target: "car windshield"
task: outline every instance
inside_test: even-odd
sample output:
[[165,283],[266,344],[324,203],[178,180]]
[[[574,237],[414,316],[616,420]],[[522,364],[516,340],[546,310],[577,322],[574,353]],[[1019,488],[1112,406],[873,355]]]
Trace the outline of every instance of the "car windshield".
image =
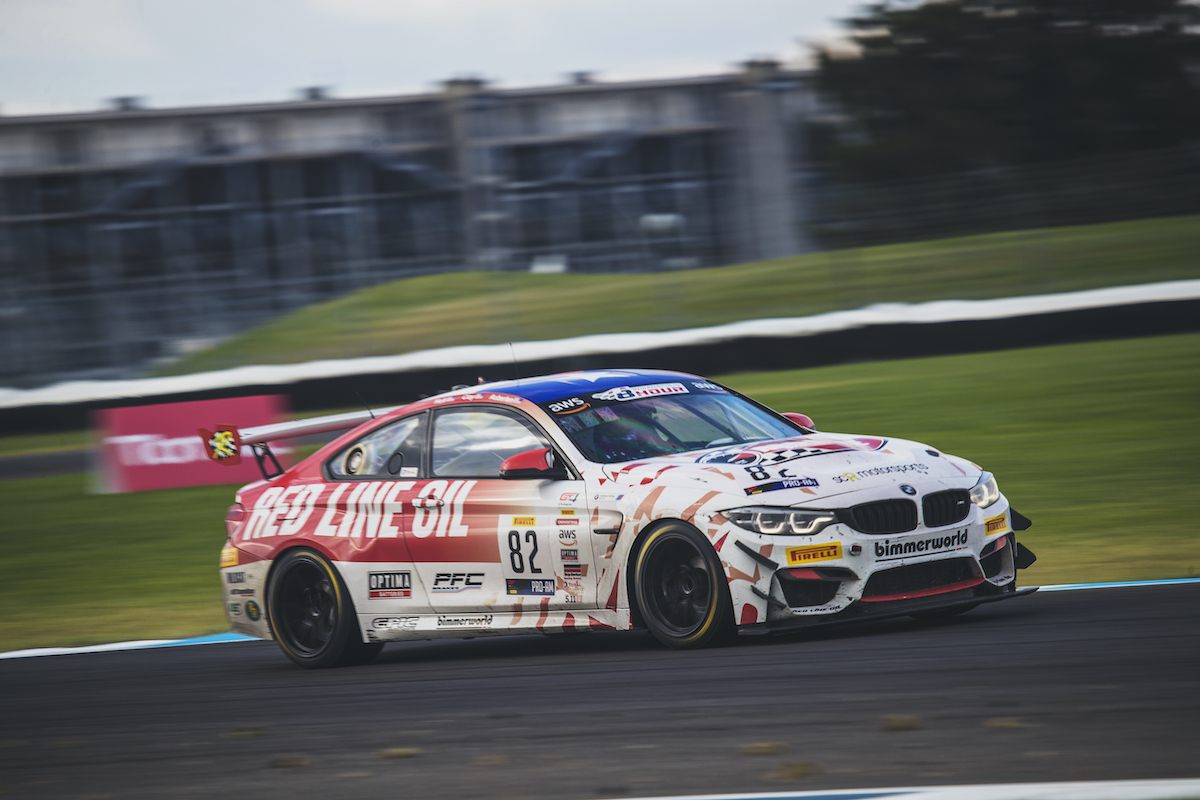
[[616,463],[656,456],[796,436],[796,429],[768,412],[708,381],[686,380],[677,382],[628,387],[566,397],[542,405],[588,460],[599,463]]

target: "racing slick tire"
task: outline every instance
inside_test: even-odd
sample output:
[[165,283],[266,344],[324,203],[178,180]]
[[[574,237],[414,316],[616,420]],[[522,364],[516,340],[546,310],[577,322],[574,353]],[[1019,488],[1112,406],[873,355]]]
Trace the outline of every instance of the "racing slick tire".
[[363,664],[374,658],[383,647],[383,643],[366,643],[361,640],[354,607],[344,583],[331,563],[317,551],[307,548],[297,548],[282,555],[272,569],[267,588],[267,620],[274,638],[289,659],[301,667],[312,669]]
[[670,522],[655,528],[642,539],[634,561],[634,592],[643,621],[654,637],[666,646],[677,649],[699,648],[729,642],[736,632],[726,576],[719,560],[708,540],[691,526],[681,522]]

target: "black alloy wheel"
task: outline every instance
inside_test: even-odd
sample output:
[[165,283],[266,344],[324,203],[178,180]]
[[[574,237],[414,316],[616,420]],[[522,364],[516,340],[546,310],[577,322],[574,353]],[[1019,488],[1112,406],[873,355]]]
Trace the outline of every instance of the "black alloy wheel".
[[710,543],[694,528],[682,522],[671,522],[656,528],[644,537],[635,559],[634,586],[637,603],[647,627],[658,640],[669,647],[680,649],[701,647],[722,643],[730,639],[735,631],[732,607],[724,571]]
[[361,640],[353,604],[342,580],[330,562],[318,552],[305,548],[288,551],[275,563],[268,585],[267,616],[273,635],[283,651],[294,663],[306,668],[321,668],[365,663],[375,657],[383,647],[382,643],[366,643]]

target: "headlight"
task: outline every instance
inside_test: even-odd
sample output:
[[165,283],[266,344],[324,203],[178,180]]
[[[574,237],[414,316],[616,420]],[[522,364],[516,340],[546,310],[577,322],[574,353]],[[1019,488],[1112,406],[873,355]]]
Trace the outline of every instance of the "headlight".
[[721,512],[724,516],[738,526],[758,533],[769,534],[812,535],[837,520],[832,512],[784,508],[760,507],[747,507],[728,510]]
[[986,508],[993,504],[999,499],[1000,495],[997,484],[993,476],[987,472],[983,472],[980,477],[978,482],[970,491],[970,500],[981,508]]

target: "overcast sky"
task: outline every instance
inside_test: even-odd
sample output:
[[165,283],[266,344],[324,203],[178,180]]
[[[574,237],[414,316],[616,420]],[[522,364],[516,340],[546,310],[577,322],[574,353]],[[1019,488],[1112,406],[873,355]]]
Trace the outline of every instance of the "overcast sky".
[[724,72],[733,64],[754,57],[773,57],[793,64],[808,56],[807,42],[832,40],[840,32],[837,23],[862,5],[863,0],[0,0],[0,113],[7,115],[96,110],[106,98],[133,95],[155,108],[291,99],[302,86],[330,86],[336,96],[349,97],[425,92],[442,79],[475,75],[507,87],[554,84],[572,71],[592,71],[600,81]]

